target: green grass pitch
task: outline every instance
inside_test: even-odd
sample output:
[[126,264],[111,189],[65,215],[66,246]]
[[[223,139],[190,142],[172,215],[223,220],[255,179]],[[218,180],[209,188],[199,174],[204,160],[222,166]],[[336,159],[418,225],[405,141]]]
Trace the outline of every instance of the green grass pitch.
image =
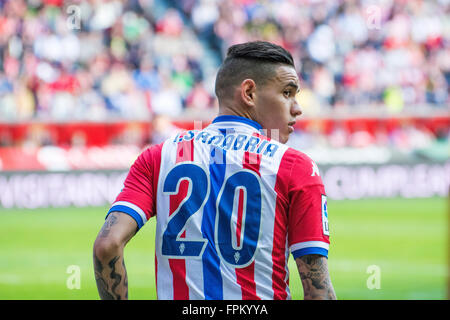
[[[388,200],[328,201],[331,242],[329,257],[329,267],[332,280],[338,299],[446,299],[448,270],[448,200],[444,198],[426,199],[396,199]],[[102,226],[107,207],[94,208],[55,208],[35,210],[0,209],[0,299],[98,299],[92,267],[92,246],[97,233]],[[154,237],[155,222],[153,218],[130,242],[125,250],[125,261],[128,269],[130,299],[155,299],[154,260]],[[291,256],[289,266],[291,271],[290,282],[291,291],[294,299],[301,299],[303,294],[298,273]],[[72,273],[67,272],[72,264],[80,268],[80,288],[69,289],[67,283]],[[369,265],[378,270],[379,287],[370,289],[367,282],[375,284]]]

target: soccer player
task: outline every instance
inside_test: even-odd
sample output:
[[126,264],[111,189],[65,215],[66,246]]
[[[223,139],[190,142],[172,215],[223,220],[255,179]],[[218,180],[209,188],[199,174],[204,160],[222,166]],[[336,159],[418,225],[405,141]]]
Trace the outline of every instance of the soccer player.
[[231,46],[217,75],[215,88],[219,103],[219,115],[204,130],[192,130],[180,133],[160,144],[149,147],[134,162],[124,183],[124,187],[111,207],[94,245],[94,265],[98,291],[102,299],[123,299],[128,297],[127,277],[123,255],[124,246],[151,217],[156,216],[155,262],[157,298],[165,299],[290,299],[288,262],[289,254],[293,254],[302,281],[305,299],[336,299],[327,264],[329,234],[326,195],[318,168],[308,156],[285,145],[301,110],[295,98],[299,88],[299,81],[291,54],[281,47],[267,42],[257,41]]

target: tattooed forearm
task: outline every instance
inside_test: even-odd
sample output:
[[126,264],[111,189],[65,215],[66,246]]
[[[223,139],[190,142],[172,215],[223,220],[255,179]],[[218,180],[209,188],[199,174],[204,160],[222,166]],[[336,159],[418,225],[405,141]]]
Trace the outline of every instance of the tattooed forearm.
[[117,287],[120,283],[122,279],[122,277],[120,274],[116,273],[116,263],[119,259],[121,257],[117,256],[116,256],[108,264],[111,269],[110,278],[114,280],[114,282],[112,285],[111,291],[117,296],[117,299],[120,299],[120,294],[116,293],[116,289]]
[[103,278],[102,271],[103,273],[104,268],[99,258],[94,254],[94,266],[95,278],[99,294],[101,299],[106,300],[113,300],[115,299],[113,295],[109,292],[107,281]]
[[125,272],[124,285],[126,290],[125,291],[125,299],[128,299],[128,280],[125,264],[124,259],[122,259],[122,265]]
[[103,300],[116,300],[114,296],[109,292],[108,286],[105,280],[100,275],[96,273],[96,281],[99,294],[100,298]]
[[133,218],[120,212],[111,212],[108,216],[99,233],[94,243],[93,252],[93,257],[95,277],[99,294],[101,299],[128,299],[128,280],[124,260],[124,249],[130,239],[133,237],[137,230],[137,223]]
[[114,256],[107,264],[106,268],[99,258],[94,254],[94,265],[95,277],[99,294],[101,299],[106,300],[113,300],[128,299],[128,283],[126,270],[125,265],[122,258],[122,263],[116,263],[123,257],[119,256]]
[[316,255],[306,255],[296,259],[297,265],[302,282],[304,293],[304,299],[336,299],[336,297],[328,271],[327,260],[324,256]]

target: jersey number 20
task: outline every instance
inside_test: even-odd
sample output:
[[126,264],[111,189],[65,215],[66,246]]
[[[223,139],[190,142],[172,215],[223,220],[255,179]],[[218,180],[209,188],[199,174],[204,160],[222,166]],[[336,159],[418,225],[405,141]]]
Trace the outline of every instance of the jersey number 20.
[[[251,263],[255,255],[260,232],[261,218],[261,186],[259,176],[251,170],[243,169],[226,178],[220,188],[215,205],[216,214],[215,219],[214,238],[216,249],[220,257],[227,263],[235,267],[245,267]],[[162,255],[176,258],[201,257],[207,244],[207,239],[189,239],[180,237],[184,230],[188,220],[196,213],[203,212],[203,208],[208,200],[211,187],[207,174],[203,168],[191,163],[183,163],[176,166],[168,173],[163,186],[163,192],[169,195],[176,194],[181,180],[189,180],[189,189],[187,195],[170,217],[162,238]],[[237,246],[237,241],[233,241],[234,235],[233,231],[232,214],[237,208],[237,201],[240,190],[244,191],[244,196],[242,212],[242,240]]]

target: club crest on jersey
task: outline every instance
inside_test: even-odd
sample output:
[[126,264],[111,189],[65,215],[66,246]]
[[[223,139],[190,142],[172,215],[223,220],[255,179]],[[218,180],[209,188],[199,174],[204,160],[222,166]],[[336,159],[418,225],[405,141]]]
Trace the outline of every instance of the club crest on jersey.
[[238,262],[240,258],[240,253],[236,251],[234,255],[235,262],[238,263]]
[[322,195],[322,216],[323,230],[323,234],[329,236],[329,227],[328,221],[327,202],[327,197],[324,195]]

